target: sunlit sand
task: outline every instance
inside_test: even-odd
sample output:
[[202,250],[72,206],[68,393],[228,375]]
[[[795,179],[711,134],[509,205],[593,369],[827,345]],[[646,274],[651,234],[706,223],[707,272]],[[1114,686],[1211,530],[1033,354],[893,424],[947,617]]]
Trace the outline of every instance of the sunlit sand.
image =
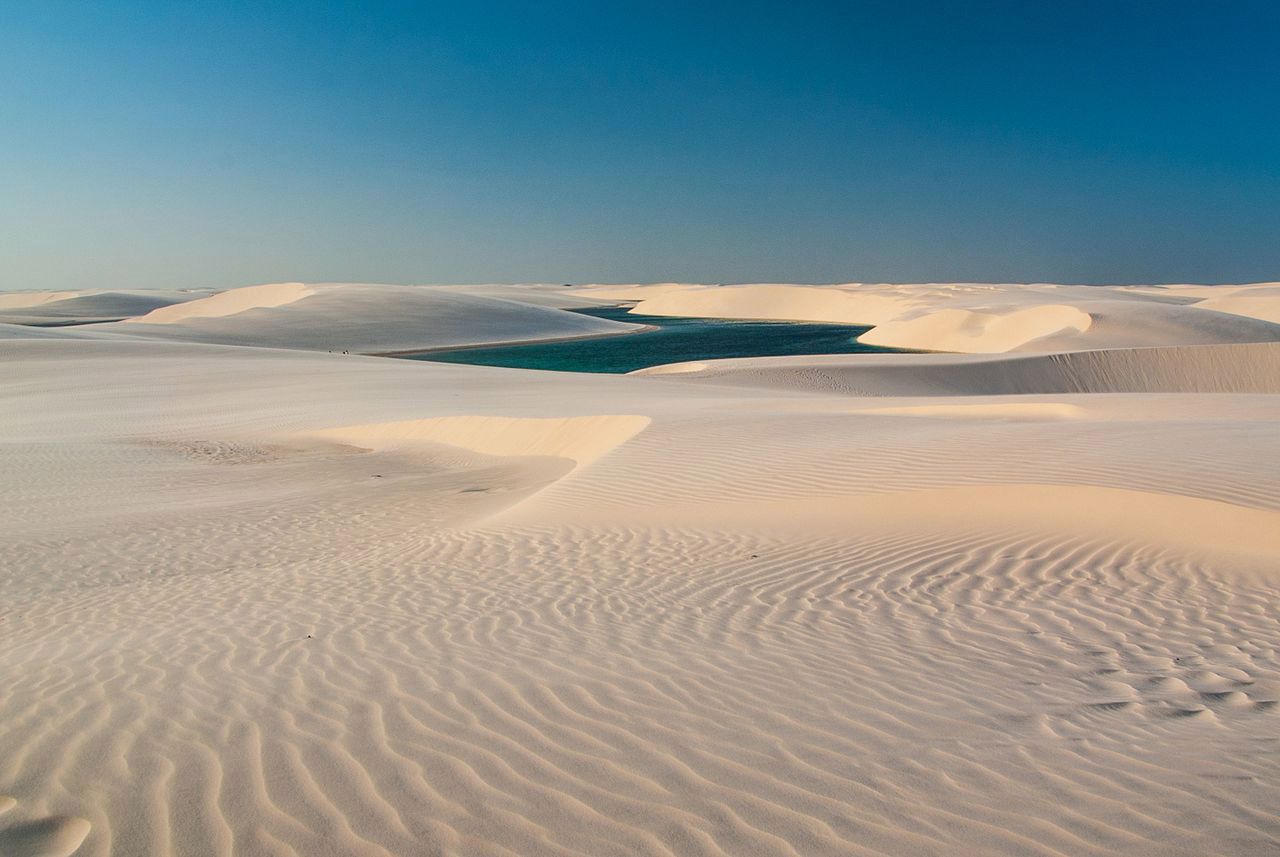
[[[1,597],[6,606],[0,650],[0,854],[547,855],[1180,855],[1273,853],[1280,831],[1280,287],[915,285],[403,286],[284,283],[217,292],[0,294]],[[634,333],[634,326],[565,310],[633,301],[639,314],[871,324],[866,342],[921,352],[705,360],[611,376],[430,363],[374,355],[433,347]]]

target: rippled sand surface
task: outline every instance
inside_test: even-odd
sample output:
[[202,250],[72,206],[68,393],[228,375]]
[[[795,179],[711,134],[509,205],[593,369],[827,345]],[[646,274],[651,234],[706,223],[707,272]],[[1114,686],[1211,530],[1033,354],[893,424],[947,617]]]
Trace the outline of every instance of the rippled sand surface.
[[1280,852],[1280,401],[1275,344],[1201,345],[1024,356],[873,355],[728,361],[622,377],[545,373],[288,350],[86,335],[0,338],[0,681],[0,855],[479,855],[1260,855]]

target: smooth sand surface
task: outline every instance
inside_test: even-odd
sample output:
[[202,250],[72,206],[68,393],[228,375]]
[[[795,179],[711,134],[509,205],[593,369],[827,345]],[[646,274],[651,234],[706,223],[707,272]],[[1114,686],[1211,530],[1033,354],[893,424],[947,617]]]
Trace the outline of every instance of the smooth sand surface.
[[157,309],[209,296],[208,290],[128,290],[122,291],[86,290],[57,292],[20,292],[0,293],[0,323],[33,324],[53,325],[93,321],[116,320],[139,316]]
[[302,283],[279,283],[245,287],[217,293],[207,297],[155,309],[132,320],[140,324],[178,324],[192,319],[219,318],[236,315],[258,309],[268,309],[284,306],[315,294],[315,290]]
[[78,291],[25,291],[0,293],[0,310],[19,309],[27,309],[51,303],[55,303],[76,298],[86,293]]
[[1225,345],[1114,349],[1035,355],[997,356],[968,356],[937,354],[889,355],[885,354],[797,356],[732,359],[666,365],[639,370],[634,375],[679,375],[683,380],[864,396],[975,395],[1059,393],[1280,393],[1280,348],[1275,344]]
[[[39,855],[1074,855],[1271,855],[1280,844],[1280,343],[1146,343],[1153,326],[1134,321],[1134,347],[1121,347],[1125,304],[1191,314],[1181,330],[1213,331],[1233,317],[1244,340],[1267,322],[1195,307],[1215,294],[1113,289],[1105,300],[1066,286],[1036,306],[1070,306],[1092,319],[1072,340],[1109,325],[1106,348],[1043,353],[847,355],[709,361],[618,376],[527,371],[327,353],[326,339],[379,347],[403,337],[486,338],[529,322],[535,335],[558,335],[578,290],[505,287],[306,286],[271,307],[242,294],[169,319],[0,334],[0,604],[0,854]],[[932,287],[940,311],[956,310],[948,287]],[[244,338],[254,345],[210,344],[197,338]],[[668,285],[656,295],[712,290]]]
[[681,315],[819,321],[876,326],[859,339],[870,344],[915,350],[970,353],[1041,352],[1117,347],[1280,341],[1280,323],[1275,284],[1217,287],[1115,287],[1038,284],[961,284],[789,286],[770,284],[680,286],[675,284],[591,288],[584,293],[602,298],[637,301],[636,312],[653,315]]
[[1199,302],[1197,306],[1231,314],[1241,315],[1273,322],[1280,323],[1280,285],[1272,285],[1240,290],[1221,297],[1209,297]]
[[[630,325],[563,311],[540,290],[533,290],[534,301],[525,303],[497,297],[493,288],[403,286],[371,284],[317,284],[283,283],[239,288],[114,323],[89,325],[94,330],[110,334],[153,339],[310,350],[388,353],[440,347],[624,333],[641,329],[641,325]],[[587,297],[576,300],[575,305],[599,303]]]

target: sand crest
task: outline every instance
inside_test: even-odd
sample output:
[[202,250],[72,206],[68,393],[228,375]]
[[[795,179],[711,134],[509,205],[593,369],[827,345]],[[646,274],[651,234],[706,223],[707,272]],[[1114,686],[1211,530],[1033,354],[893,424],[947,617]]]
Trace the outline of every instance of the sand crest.
[[384,353],[479,344],[627,333],[640,327],[564,311],[541,300],[523,303],[456,288],[355,284],[313,284],[287,283],[233,289],[205,298],[156,310],[140,317],[109,324],[91,325],[93,330],[111,334],[167,340],[307,350]]
[[302,283],[281,283],[246,287],[222,292],[206,297],[153,310],[129,321],[138,324],[172,324],[196,318],[220,318],[258,309],[280,307],[310,296],[315,292]]
[[[740,285],[712,286],[637,286],[585,289],[586,295],[638,302],[634,311],[645,314],[816,321],[876,326],[860,338],[866,343],[914,350],[970,353],[1041,352],[1118,347],[1280,341],[1280,327],[1270,315],[1274,288],[1268,284],[1226,287],[1219,304],[1211,296],[1216,292],[1036,284],[844,284],[824,286]],[[1229,307],[1247,308],[1233,314]],[[1255,315],[1249,322],[1240,317]]]
[[486,455],[509,456],[549,456],[569,459],[579,466],[587,464],[639,433],[650,421],[648,417],[605,415],[561,418],[515,418],[488,416],[457,416],[331,429],[316,433],[320,436],[375,449],[399,448],[422,443],[436,443],[465,448]]

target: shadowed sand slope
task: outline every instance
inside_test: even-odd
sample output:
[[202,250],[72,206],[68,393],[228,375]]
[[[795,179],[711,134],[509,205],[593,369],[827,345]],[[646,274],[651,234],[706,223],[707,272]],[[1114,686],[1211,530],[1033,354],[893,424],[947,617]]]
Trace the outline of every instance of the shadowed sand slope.
[[875,326],[860,338],[870,344],[914,350],[968,353],[1049,352],[1103,348],[1280,341],[1278,285],[1110,287],[1043,284],[839,284],[820,286],[777,284],[702,285],[673,283],[623,286],[483,285],[414,286],[278,283],[219,291],[40,292],[0,295],[0,322],[33,324],[100,321],[128,316],[122,323],[96,325],[101,331],[171,340],[368,353],[628,332],[627,325],[563,312],[565,308],[633,300],[639,314],[828,322]]
[[76,292],[52,292],[0,293],[0,322],[20,324],[59,324],[139,316],[161,308],[204,297],[209,292],[148,290],[126,291],[87,290]]
[[235,289],[183,304],[161,308],[137,318],[111,324],[93,325],[96,330],[156,339],[311,350],[331,350],[376,353],[495,342],[547,339],[631,332],[639,327],[567,312],[539,301],[524,303],[458,289],[409,286],[283,283]]
[[[1280,579],[1280,405],[1275,345],[1214,345],[1008,356],[904,355],[744,360],[621,376],[537,372],[328,354],[322,329],[301,330],[308,351],[126,338],[0,338],[0,637],[0,854],[61,855],[743,855],[1259,856],[1280,851]],[[325,287],[284,304],[126,328],[280,331],[279,314],[324,308]],[[506,299],[460,292],[432,306],[473,309]],[[358,338],[335,317],[332,336]]]
[[1000,357],[965,357],[949,355],[847,355],[761,358],[667,365],[637,371],[639,375],[668,376],[684,380],[865,396],[976,395],[1058,393],[1154,393],[1177,392],[1218,393],[1280,393],[1280,345],[1270,344],[1117,349],[1045,355]]
[[318,433],[322,436],[374,448],[393,448],[410,447],[423,443],[437,443],[464,448],[483,454],[503,456],[548,456],[568,459],[579,465],[587,464],[641,431],[650,422],[647,417],[606,415],[562,418],[513,418],[489,416],[457,416],[331,429]]
[[1241,315],[1280,324],[1280,284],[1270,284],[1264,287],[1236,290],[1225,296],[1219,297],[1211,296],[1198,302],[1196,306],[1225,313]]
[[201,318],[221,318],[235,315],[257,309],[266,309],[284,306],[315,294],[314,290],[301,283],[281,283],[253,286],[230,290],[188,302],[155,309],[131,321],[140,324],[174,324]]
[[0,322],[0,339],[10,340],[15,339],[115,339],[112,335],[90,332],[80,326],[66,327],[57,326],[51,327],[30,324],[25,321],[17,324]]

